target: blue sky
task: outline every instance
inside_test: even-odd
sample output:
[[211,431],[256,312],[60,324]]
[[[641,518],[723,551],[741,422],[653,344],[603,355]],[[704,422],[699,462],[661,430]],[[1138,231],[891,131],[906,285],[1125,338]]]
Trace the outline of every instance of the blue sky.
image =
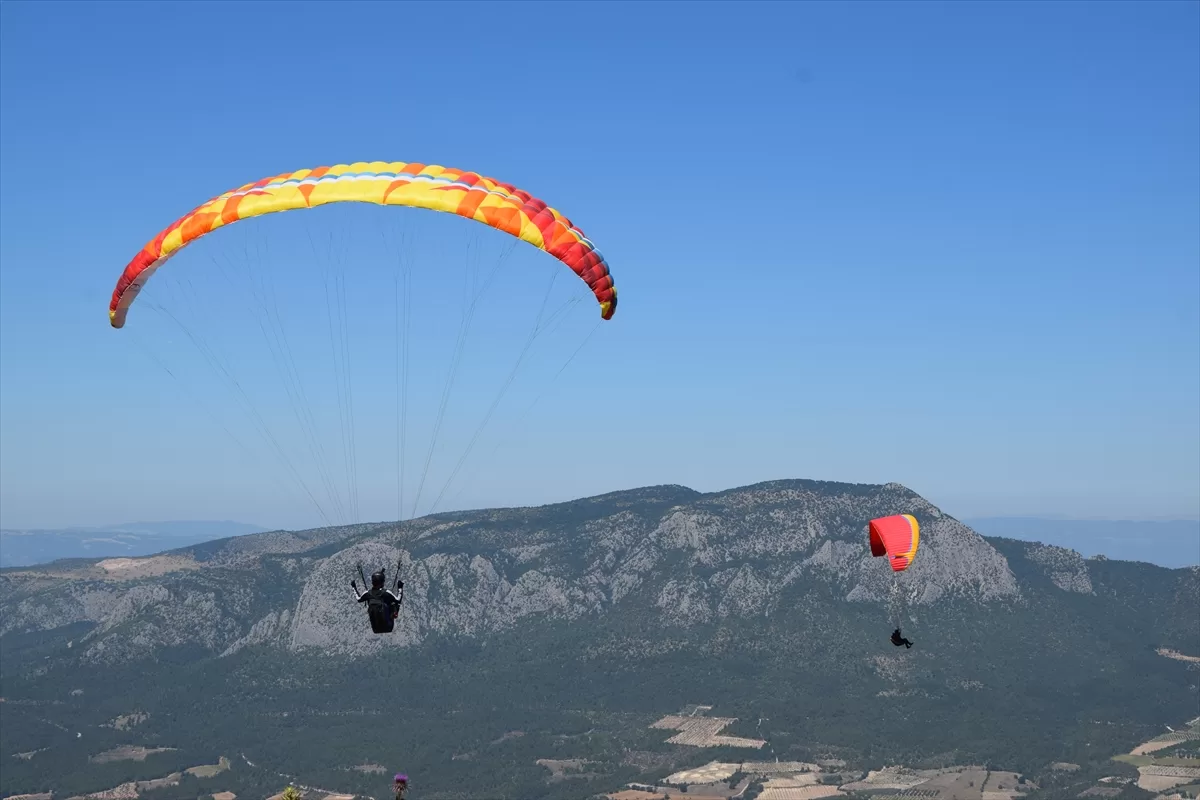
[[[1200,504],[1200,3],[1172,3],[750,4],[61,4],[7,2],[0,6],[0,436],[0,525],[107,524],[137,519],[233,518],[273,526],[319,522],[296,488],[316,482],[285,403],[252,305],[223,317],[228,284],[211,267],[223,254],[257,270],[266,245],[314,424],[328,455],[345,445],[334,384],[316,364],[334,340],[297,280],[319,253],[297,237],[337,235],[347,261],[357,475],[358,519],[396,517],[394,306],[376,232],[414,231],[421,287],[414,327],[451,343],[461,290],[467,244],[504,248],[467,221],[363,209],[235,227],[170,263],[151,282],[165,308],[178,288],[201,306],[192,328],[219,343],[255,385],[250,404],[292,459],[272,462],[250,416],[162,316],[135,305],[125,330],[109,329],[105,308],[119,271],[156,231],[207,198],[252,179],[315,165],[376,159],[448,164],[514,182],[562,210],[596,241],[615,274],[622,304],[608,324],[586,303],[530,362],[454,484],[445,481],[536,314],[554,260],[524,245],[499,285],[523,304],[514,324],[489,301],[470,344],[430,486],[450,486],[443,507],[538,503],[661,482],[711,490],[782,477],[904,483],[955,515],[1052,514],[1093,518],[1197,517]],[[420,471],[447,358],[430,345],[417,359],[405,494]]]

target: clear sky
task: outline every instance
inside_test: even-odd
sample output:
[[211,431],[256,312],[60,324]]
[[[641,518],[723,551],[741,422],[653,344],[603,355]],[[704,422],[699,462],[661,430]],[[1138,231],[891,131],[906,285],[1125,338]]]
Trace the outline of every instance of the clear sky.
[[[1197,2],[574,4],[33,3],[0,5],[0,523],[7,527],[223,518],[288,527],[319,522],[286,464],[306,470],[352,441],[359,503],[351,518],[396,518],[394,274],[370,243],[407,221],[422,275],[413,326],[434,334],[462,311],[445,298],[463,295],[466,244],[503,245],[467,220],[389,209],[299,212],[219,232],[160,271],[120,332],[107,326],[106,306],[119,271],[156,231],[210,196],[261,177],[322,164],[378,159],[435,163],[479,171],[527,189],[563,211],[599,245],[616,277],[621,307],[607,324],[586,301],[508,395],[440,507],[538,503],[663,482],[711,490],[782,477],[903,483],[956,516],[1042,514],[1125,519],[1200,516],[1200,6]],[[538,310],[554,259],[523,244],[497,290],[523,302],[514,327],[487,301],[463,368],[430,481],[435,496],[478,425]],[[251,303],[225,328],[221,299],[245,294],[213,268],[222,253],[268,273],[259,247],[274,248],[274,279],[309,417],[274,399],[283,384]],[[298,279],[322,251],[308,237],[337,240],[346,268],[354,404],[338,401],[329,369],[334,334]],[[189,328],[236,354],[238,374],[262,379],[247,412],[164,316],[139,305],[149,297],[167,307],[178,288],[201,307]],[[415,379],[405,494],[417,486],[448,355],[412,358],[431,377]],[[256,413],[288,457],[261,460],[269,439],[255,435]],[[322,444],[309,447],[295,419],[309,419]],[[354,437],[343,436],[346,407],[353,413]],[[583,286],[568,274],[553,291]]]

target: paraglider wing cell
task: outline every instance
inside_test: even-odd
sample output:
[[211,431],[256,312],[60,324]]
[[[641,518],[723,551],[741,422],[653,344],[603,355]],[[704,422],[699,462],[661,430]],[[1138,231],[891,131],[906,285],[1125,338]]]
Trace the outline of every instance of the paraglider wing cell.
[[477,174],[435,165],[399,162],[360,162],[294,172],[263,179],[225,193],[201,205],[159,233],[128,263],[114,290],[109,308],[110,322],[115,329],[123,327],[128,308],[152,274],[177,252],[190,242],[225,225],[261,215],[340,202],[358,202],[412,207],[457,214],[506,232],[548,253],[566,265],[589,286],[600,306],[602,319],[610,319],[617,308],[617,294],[606,262],[590,240],[565,217],[544,202],[515,187]]
[[905,514],[873,519],[869,524],[871,553],[873,557],[888,556],[893,571],[898,572],[906,570],[915,558],[919,543],[919,526],[916,519],[911,515]]

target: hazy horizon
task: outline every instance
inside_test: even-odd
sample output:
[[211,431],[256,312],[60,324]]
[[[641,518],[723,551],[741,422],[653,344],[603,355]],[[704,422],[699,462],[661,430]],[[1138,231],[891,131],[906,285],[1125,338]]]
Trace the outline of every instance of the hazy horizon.
[[[103,530],[111,528],[130,528],[143,525],[210,523],[254,525],[265,530],[300,529],[279,524],[270,520],[241,518],[225,514],[218,514],[208,517],[166,517],[158,519],[120,520],[75,520],[52,524],[12,524],[5,518],[0,518],[0,528],[8,530]],[[1173,522],[1200,522],[1200,514],[1194,515],[1127,517],[1075,516],[1064,514],[1017,512],[990,514],[958,513],[938,503],[933,498],[925,497],[942,511],[964,522],[989,520],[1002,521],[1033,520],[1055,522],[1166,523]],[[719,492],[754,485],[765,481],[757,481],[751,484],[741,484],[713,489],[701,489],[676,483],[650,484],[643,486],[618,488],[595,494],[556,499],[533,503],[512,503],[492,505],[467,505],[443,509],[436,512],[482,510],[494,508],[515,508],[540,506],[585,499],[613,492],[629,491],[659,485],[679,485],[703,493]],[[382,517],[375,519],[363,519],[364,524],[398,521],[392,517]],[[824,480],[820,478],[771,478],[766,480]]]
[[[1081,520],[1019,517],[969,518],[960,520],[982,535],[1031,541],[1073,549],[1088,559],[1100,555],[1116,560],[1137,561],[1174,569],[1200,565],[1200,520]],[[140,557],[218,539],[280,529],[280,526],[256,525],[227,520],[175,521],[123,523],[100,527],[76,527],[54,530],[16,530],[0,526],[0,567],[30,566],[67,558]]]

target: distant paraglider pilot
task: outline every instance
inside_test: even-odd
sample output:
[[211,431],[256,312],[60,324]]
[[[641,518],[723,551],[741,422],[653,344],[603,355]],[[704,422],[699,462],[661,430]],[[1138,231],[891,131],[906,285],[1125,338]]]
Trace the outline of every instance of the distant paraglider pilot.
[[403,599],[403,581],[397,579],[394,591],[385,588],[385,571],[381,569],[371,575],[371,588],[360,594],[356,583],[353,579],[351,583],[356,599],[359,603],[367,603],[368,616],[374,633],[379,634],[393,632],[395,620],[398,616]]
[[[919,545],[919,524],[916,518],[909,514],[900,514],[869,520],[869,539],[871,555],[876,558],[887,556],[895,580],[892,584],[892,595],[900,600],[899,608],[895,609],[893,622],[898,622],[903,618],[904,594],[899,582],[900,575],[907,571],[916,557]],[[891,643],[896,646],[912,647],[912,642],[903,636],[898,626],[891,636]]]
[[394,780],[394,800],[404,800],[404,796],[407,790],[407,776],[404,774],[396,774]]

